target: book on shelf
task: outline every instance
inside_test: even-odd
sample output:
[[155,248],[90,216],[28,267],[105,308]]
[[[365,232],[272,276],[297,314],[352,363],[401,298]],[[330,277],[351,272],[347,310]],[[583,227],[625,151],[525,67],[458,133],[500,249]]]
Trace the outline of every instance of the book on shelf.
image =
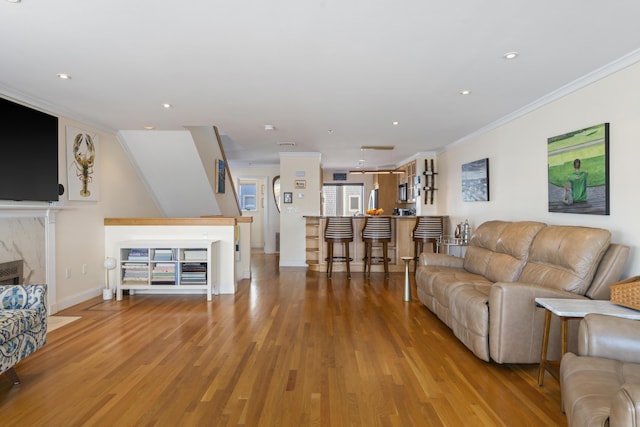
[[207,263],[203,262],[184,262],[182,266],[182,270],[185,271],[206,271],[207,265]]
[[149,280],[148,269],[145,267],[144,269],[136,268],[129,268],[125,270],[122,279],[122,284],[148,284]]
[[183,254],[184,260],[206,260],[207,258],[207,250],[205,249],[184,249]]
[[143,281],[147,281],[148,280],[148,276],[146,273],[142,274],[137,274],[133,273],[131,274],[126,274],[123,276],[123,280]]
[[177,265],[173,262],[157,262],[153,264],[153,271],[175,271]]
[[141,262],[123,262],[121,266],[122,268],[122,283],[125,284],[134,284],[132,285],[148,284],[149,280],[149,267],[147,263]]
[[161,278],[152,278],[151,283],[151,285],[176,285],[176,283],[175,278],[165,278],[167,279]]
[[207,276],[207,264],[200,262],[190,262],[182,264],[182,268],[181,283],[186,284],[206,284]]
[[158,262],[153,265],[151,276],[151,284],[168,284],[175,285],[177,282],[177,273],[176,264],[172,262]]
[[132,261],[148,261],[149,259],[149,254],[148,249],[144,248],[131,248],[133,249],[129,249],[127,260]]
[[155,249],[154,252],[154,258],[152,258],[156,261],[170,261],[174,259],[173,257],[173,253],[172,249]]
[[147,263],[133,262],[125,262],[121,265],[123,269],[145,269],[149,268]]

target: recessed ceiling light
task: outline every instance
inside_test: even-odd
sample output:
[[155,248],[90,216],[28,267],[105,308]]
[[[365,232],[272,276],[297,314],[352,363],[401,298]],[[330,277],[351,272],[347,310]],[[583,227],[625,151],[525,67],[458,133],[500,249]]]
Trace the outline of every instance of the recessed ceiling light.
[[168,109],[174,107],[171,104],[167,103],[163,103],[162,106],[163,108]]
[[471,91],[469,90],[461,90],[460,93],[462,95],[470,95],[471,93]]
[[335,131],[333,129],[329,129],[327,132],[330,134],[331,134]]
[[267,131],[273,131],[275,130],[275,126],[274,125],[266,124],[268,125],[264,125],[264,130]]
[[395,126],[399,125],[399,122],[398,121],[394,121],[391,123]]
[[143,128],[146,130],[152,130],[155,128],[152,126],[144,126]]
[[503,57],[504,59],[511,60],[516,59],[519,55],[519,53],[514,51],[513,52],[509,52],[504,54]]
[[61,73],[57,74],[57,76],[59,79],[68,80],[72,78],[69,74],[64,73]]

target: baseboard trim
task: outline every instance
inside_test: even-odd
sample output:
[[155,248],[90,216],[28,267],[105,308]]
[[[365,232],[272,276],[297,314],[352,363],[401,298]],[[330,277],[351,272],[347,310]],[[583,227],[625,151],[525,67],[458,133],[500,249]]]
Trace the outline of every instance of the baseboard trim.
[[102,287],[96,287],[72,296],[60,300],[55,303],[50,303],[50,314],[54,314],[60,311],[86,301],[97,296],[102,296]]

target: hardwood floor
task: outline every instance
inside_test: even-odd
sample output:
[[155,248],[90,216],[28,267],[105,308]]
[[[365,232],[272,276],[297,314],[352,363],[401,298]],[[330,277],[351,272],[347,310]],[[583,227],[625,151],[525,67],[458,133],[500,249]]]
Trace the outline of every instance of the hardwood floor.
[[559,407],[560,396],[558,382],[549,376],[542,388],[537,385],[537,365],[500,365],[481,361],[457,341],[449,329],[418,302],[402,302],[403,274],[393,272],[387,281],[381,273],[373,273],[368,281],[358,272],[348,281],[345,273],[336,273],[329,280],[324,273],[276,270],[276,256],[254,254],[253,279],[242,282],[236,295],[217,296],[208,304],[202,295],[136,295],[119,302],[94,299],[57,314],[83,318],[50,333],[46,346],[16,366],[22,383],[13,387],[5,377],[0,377],[0,423],[5,426],[225,426],[229,425],[266,426],[564,426],[567,422]]

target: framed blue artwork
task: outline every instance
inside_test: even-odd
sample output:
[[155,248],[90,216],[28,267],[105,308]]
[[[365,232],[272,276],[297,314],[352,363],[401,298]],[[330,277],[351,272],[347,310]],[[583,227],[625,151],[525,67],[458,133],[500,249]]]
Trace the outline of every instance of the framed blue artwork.
[[464,164],[462,166],[462,197],[464,202],[485,201],[489,201],[489,158],[483,159]]
[[226,175],[225,164],[224,160],[217,159],[216,162],[216,191],[218,193],[225,193],[225,179]]

